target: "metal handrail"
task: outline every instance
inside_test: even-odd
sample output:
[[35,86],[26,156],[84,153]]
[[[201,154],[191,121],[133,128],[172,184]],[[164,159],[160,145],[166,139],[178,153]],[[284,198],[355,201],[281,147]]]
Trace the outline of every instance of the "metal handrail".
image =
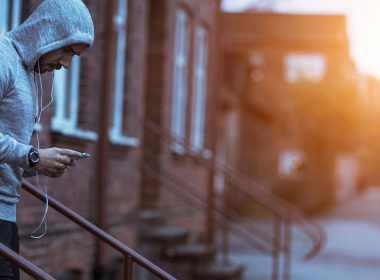
[[35,278],[33,279],[50,280],[54,280],[54,278],[44,271],[35,265],[25,258],[15,252],[6,246],[4,244],[0,243],[0,256],[10,261],[15,264],[28,274]]
[[276,215],[291,224],[297,224],[300,228],[313,242],[311,249],[305,254],[304,258],[309,259],[315,256],[321,249],[325,243],[326,237],[324,230],[316,223],[312,222],[303,212],[291,204],[258,185],[257,183],[253,183],[252,180],[243,174],[232,171],[231,167],[215,159],[214,155],[209,159],[202,156],[198,153],[192,150],[189,141],[173,136],[170,131],[150,120],[146,118],[142,121],[144,127],[156,134],[163,136],[166,140],[180,145],[185,148],[187,154],[210,170],[213,169],[217,172],[226,174],[236,188],[248,195],[252,197],[263,206],[270,210]]
[[[283,267],[282,271],[284,280],[290,280],[291,266],[291,222],[284,221],[275,214],[275,222],[273,235],[263,231],[254,224],[249,221],[249,227],[245,224],[238,223],[231,215],[226,213],[220,203],[213,203],[211,207],[214,217],[212,221],[217,224],[221,225],[222,233],[222,255],[223,263],[229,263],[229,242],[226,235],[230,232],[246,243],[262,253],[267,254],[272,256],[272,280],[278,280],[280,276],[280,252],[283,256]],[[179,176],[170,172],[156,169],[148,164],[142,164],[142,170],[143,174],[160,183],[166,189],[189,205],[200,211],[209,209],[208,201],[205,201],[205,195],[187,181],[184,180]],[[212,245],[207,242],[206,246]],[[283,232],[282,227],[284,228],[284,234]],[[230,209],[228,212],[232,212]]]
[[[280,251],[283,255],[283,267],[282,271],[284,280],[290,280],[291,262],[291,242],[292,244],[291,222],[284,221],[279,216],[275,215],[274,224],[274,233],[272,236],[258,228],[253,223],[249,223],[249,229],[245,224],[244,226],[234,220],[231,216],[226,214],[223,210],[220,210],[220,205],[214,204],[212,208],[215,217],[214,222],[221,225],[224,231],[227,221],[229,230],[236,236],[262,253],[272,255],[272,280],[278,280],[280,276]],[[207,202],[203,201],[204,195],[197,191],[195,187],[188,182],[177,176],[171,173],[163,173],[146,164],[141,166],[144,174],[161,183],[163,187],[168,189],[172,193],[184,201],[189,205],[199,210],[207,210]],[[223,240],[222,256],[224,260],[224,263],[228,263],[228,241]],[[284,230],[281,229],[283,226]]]
[[[163,187],[167,188],[171,192],[189,205],[199,208],[199,210],[207,208],[207,203],[201,198],[202,196],[193,187],[190,192],[186,182],[182,181],[177,177],[172,174],[162,174],[150,166],[146,165],[143,165],[143,170],[144,174],[157,181],[164,182]],[[234,226],[233,230],[236,235],[244,239],[249,244],[262,253],[267,254],[274,254],[273,249],[269,245],[274,240],[260,229],[255,227],[249,231],[245,228],[238,224],[232,219],[228,217],[223,213],[218,206],[214,205],[213,209],[218,219],[214,220],[223,226],[223,220],[226,220]],[[264,238],[266,243],[262,240],[258,240],[258,235]]]
[[[124,257],[124,280],[131,280],[133,272],[133,264],[136,263],[144,268],[160,279],[165,280],[176,280],[176,278],[172,276],[145,258],[121,242],[110,235],[87,220],[74,211],[69,208],[50,196],[48,196],[49,204],[51,207],[93,235],[100,239],[121,253]],[[31,194],[45,203],[45,194],[37,188],[27,181],[23,180],[22,187]]]
[[[299,225],[303,231],[314,243],[312,247],[309,251],[304,257],[304,259],[310,259],[314,257],[322,248],[326,241],[326,235],[322,227],[315,223],[309,220],[309,218],[300,210],[288,202],[273,194],[274,193],[267,192],[264,197],[260,192],[260,198],[262,199],[260,203],[265,206],[263,203],[269,203],[273,206],[274,213],[286,221],[286,222]],[[233,181],[233,185],[238,187],[239,190],[253,197],[257,197],[258,192],[259,188],[252,188],[252,186],[258,187],[256,186],[258,185],[245,175],[239,172],[232,172],[233,174],[228,173]]]

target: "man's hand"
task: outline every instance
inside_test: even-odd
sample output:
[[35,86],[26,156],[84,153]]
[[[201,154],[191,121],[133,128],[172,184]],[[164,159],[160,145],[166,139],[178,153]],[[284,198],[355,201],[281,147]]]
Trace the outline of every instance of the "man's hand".
[[53,147],[55,148],[39,149],[39,161],[34,168],[40,173],[53,178],[57,178],[61,177],[65,170],[69,166],[75,166],[75,160],[70,159],[70,156],[79,157],[81,153],[73,150],[57,148]]

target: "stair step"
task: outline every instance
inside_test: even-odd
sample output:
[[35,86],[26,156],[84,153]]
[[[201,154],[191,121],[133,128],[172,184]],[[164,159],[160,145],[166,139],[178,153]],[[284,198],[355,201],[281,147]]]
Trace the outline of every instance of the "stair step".
[[215,253],[215,249],[213,248],[209,248],[209,247],[202,244],[183,244],[185,245],[180,245],[166,250],[165,256],[172,259],[179,260],[185,260],[196,261],[200,260],[205,257],[212,257]]
[[244,266],[240,265],[226,264],[227,265],[221,264],[213,264],[206,266],[197,268],[194,272],[194,279],[201,280],[239,280],[243,279],[243,276]]
[[159,226],[161,227],[153,227],[149,229],[145,229],[140,232],[140,239],[142,242],[153,243],[159,243],[162,245],[169,245],[181,243],[186,241],[189,234],[189,231],[185,229],[175,228],[177,227]]
[[143,224],[148,226],[161,225],[164,223],[164,217],[162,211],[153,209],[142,209],[144,210],[140,210],[138,214],[139,219],[143,222]]
[[65,271],[64,272],[64,273],[56,278],[58,280],[79,280],[83,278],[83,272],[77,269],[69,269]]

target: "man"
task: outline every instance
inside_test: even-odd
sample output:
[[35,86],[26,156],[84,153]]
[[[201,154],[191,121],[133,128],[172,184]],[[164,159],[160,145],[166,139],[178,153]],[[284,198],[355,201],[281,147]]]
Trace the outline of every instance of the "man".
[[[15,29],[0,37],[0,241],[18,253],[18,230],[16,224],[16,204],[19,200],[19,192],[23,173],[38,172],[50,177],[57,178],[63,174],[66,167],[72,165],[72,157],[80,156],[79,152],[67,149],[51,148],[38,150],[29,144],[35,124],[39,114],[32,76],[38,73],[50,72],[62,67],[69,68],[73,55],[79,55],[94,43],[94,27],[89,11],[80,0],[44,0],[25,22]],[[0,279],[19,279],[19,269],[4,259],[0,259]]]

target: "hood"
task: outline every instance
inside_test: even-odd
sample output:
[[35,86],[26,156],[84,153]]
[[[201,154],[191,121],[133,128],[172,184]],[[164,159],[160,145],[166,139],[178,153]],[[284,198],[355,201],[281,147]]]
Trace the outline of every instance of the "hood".
[[5,34],[11,40],[17,51],[21,59],[26,66],[28,70],[32,70],[38,59],[43,55],[49,52],[56,50],[65,46],[77,43],[84,43],[92,46],[94,39],[94,28],[92,19],[87,7],[83,4],[81,0],[44,0],[25,21],[15,29]]

